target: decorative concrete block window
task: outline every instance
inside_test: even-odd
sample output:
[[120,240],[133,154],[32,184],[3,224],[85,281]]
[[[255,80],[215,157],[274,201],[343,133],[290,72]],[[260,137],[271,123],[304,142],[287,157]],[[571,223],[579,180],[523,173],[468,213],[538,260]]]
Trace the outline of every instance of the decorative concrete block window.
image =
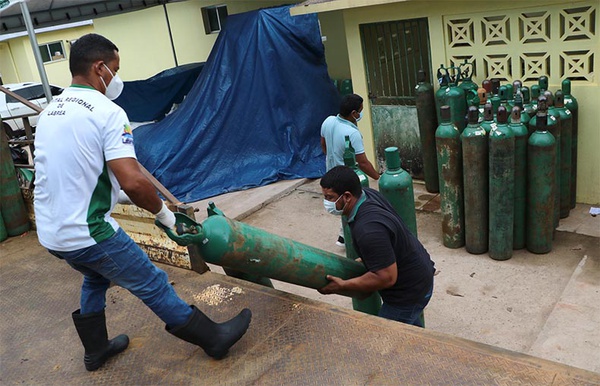
[[66,59],[66,57],[63,42],[60,41],[39,45],[40,54],[44,63],[52,62]]
[[228,14],[226,5],[218,5],[214,6],[205,7],[201,8],[204,25],[206,34],[210,34],[217,33],[224,27]]

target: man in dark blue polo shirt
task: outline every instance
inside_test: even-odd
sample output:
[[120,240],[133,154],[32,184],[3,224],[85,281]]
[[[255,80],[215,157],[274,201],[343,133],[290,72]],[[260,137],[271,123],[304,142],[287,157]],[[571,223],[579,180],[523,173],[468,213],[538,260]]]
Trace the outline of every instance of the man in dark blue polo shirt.
[[337,166],[328,171],[322,178],[320,183],[324,197],[324,206],[332,213],[347,216],[354,246],[368,272],[361,276],[347,280],[328,275],[329,284],[318,291],[324,294],[357,292],[368,293],[378,290],[384,302],[378,316],[414,325],[423,327],[420,316],[431,297],[433,289],[434,263],[423,246],[407,227],[388,201],[376,190],[361,187],[358,177],[353,170],[344,166]]

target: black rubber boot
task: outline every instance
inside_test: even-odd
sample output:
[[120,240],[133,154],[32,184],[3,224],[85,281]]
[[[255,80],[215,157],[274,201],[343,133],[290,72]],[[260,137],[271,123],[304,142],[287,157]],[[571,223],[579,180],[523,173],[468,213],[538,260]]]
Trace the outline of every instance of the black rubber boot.
[[193,305],[191,306],[192,314],[184,325],[172,326],[167,325],[165,328],[168,332],[185,341],[199,346],[205,350],[206,354],[216,359],[221,359],[225,357],[230,347],[234,345],[245,333],[249,326],[252,315],[250,309],[244,309],[235,317],[224,323],[215,323]]
[[127,335],[120,335],[109,341],[106,327],[104,310],[100,312],[80,315],[80,309],[72,313],[72,317],[77,331],[81,341],[85,349],[84,362],[85,366],[88,371],[94,371],[101,367],[109,357],[113,356],[125,350],[129,343],[129,339]]

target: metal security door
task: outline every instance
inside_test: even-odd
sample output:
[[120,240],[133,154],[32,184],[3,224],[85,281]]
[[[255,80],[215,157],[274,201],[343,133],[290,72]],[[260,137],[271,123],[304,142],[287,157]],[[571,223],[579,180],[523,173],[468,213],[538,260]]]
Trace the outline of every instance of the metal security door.
[[423,178],[423,167],[416,110],[415,90],[418,69],[424,69],[430,80],[431,67],[428,23],[426,18],[374,23],[360,25],[361,38],[367,76],[373,123],[377,162],[381,166],[385,165],[384,151],[387,146],[398,146],[402,160],[402,167],[417,178]]

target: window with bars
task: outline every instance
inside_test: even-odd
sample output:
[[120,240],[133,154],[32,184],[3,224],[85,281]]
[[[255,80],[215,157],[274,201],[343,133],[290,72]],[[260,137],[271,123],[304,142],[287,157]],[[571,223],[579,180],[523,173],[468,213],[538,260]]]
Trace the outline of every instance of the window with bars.
[[360,25],[361,38],[369,91],[369,96],[373,104],[382,105],[416,105],[414,90],[417,83],[417,72],[422,68],[430,80],[431,66],[428,23],[426,18],[364,24]]

